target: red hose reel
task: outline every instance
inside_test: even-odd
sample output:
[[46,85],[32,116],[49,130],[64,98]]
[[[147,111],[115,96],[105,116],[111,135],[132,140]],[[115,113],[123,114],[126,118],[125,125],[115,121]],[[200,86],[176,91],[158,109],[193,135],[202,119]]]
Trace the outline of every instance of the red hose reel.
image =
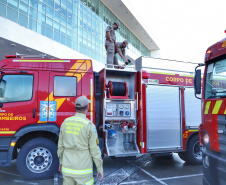
[[127,83],[125,82],[115,82],[109,81],[107,85],[107,98],[114,99],[128,99]]

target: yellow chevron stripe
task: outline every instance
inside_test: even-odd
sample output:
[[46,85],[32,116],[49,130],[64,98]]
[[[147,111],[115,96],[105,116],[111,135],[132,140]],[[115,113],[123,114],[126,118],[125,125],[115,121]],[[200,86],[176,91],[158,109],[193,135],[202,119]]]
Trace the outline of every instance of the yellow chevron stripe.
[[75,73],[74,75],[77,79],[77,84],[81,79],[82,75],[80,74]]
[[[77,61],[81,67],[79,67],[83,69],[81,70],[75,71],[77,72],[73,75],[74,74],[70,72],[70,70],[77,70],[75,69],[79,68],[77,64],[75,63],[70,69],[69,72],[66,73],[66,76],[76,76],[77,78],[77,84],[86,73],[78,74],[76,73],[79,72],[84,72],[84,70],[85,68],[87,72],[90,68],[91,66],[91,62],[90,60],[86,60],[85,63],[84,60],[77,60]],[[47,97],[45,101],[57,101],[57,110],[58,110],[66,99],[67,98],[63,98],[55,99],[53,97],[53,92],[51,92],[48,97]],[[38,123],[44,123],[46,122],[41,122],[39,119]],[[84,63],[82,63],[83,61]],[[84,68],[83,66],[84,64]]]
[[83,64],[84,60],[77,60],[77,61],[69,70],[66,74],[65,76],[73,76],[75,70],[80,68]]
[[223,101],[224,100],[217,100],[215,104],[214,108],[212,112],[212,114],[218,114],[220,108]]
[[205,110],[204,114],[208,114],[211,102],[212,101],[207,101],[206,104]]

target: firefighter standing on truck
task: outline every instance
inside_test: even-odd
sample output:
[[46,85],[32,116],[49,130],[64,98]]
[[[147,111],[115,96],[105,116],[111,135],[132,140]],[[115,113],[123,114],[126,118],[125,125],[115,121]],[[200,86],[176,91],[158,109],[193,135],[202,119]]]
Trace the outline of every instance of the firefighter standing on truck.
[[122,42],[116,42],[115,45],[115,49],[114,60],[114,64],[115,62],[118,66],[118,59],[116,55],[117,53],[122,57],[125,62],[126,65],[128,65],[128,60],[125,55],[125,50],[127,46],[128,49],[128,42],[129,41],[125,40]]
[[101,153],[98,145],[99,141],[98,140],[96,128],[94,124],[90,122],[90,120],[86,118],[87,113],[89,109],[89,103],[92,102],[84,96],[80,96],[75,100],[76,113],[75,115],[66,119],[61,126],[58,144],[58,151],[57,151],[60,162],[59,172],[60,170],[63,175],[63,185],[89,185],[94,184],[93,173],[93,160],[98,170],[97,178],[100,174],[100,180],[104,179],[103,178],[103,161],[101,157]]
[[120,24],[117,20],[112,26],[108,26],[106,30],[106,35],[105,48],[107,52],[107,64],[111,64],[106,66],[108,67],[111,68],[113,67],[113,63],[115,65],[119,65],[114,63],[115,45],[116,40],[115,31],[116,30],[120,28]]

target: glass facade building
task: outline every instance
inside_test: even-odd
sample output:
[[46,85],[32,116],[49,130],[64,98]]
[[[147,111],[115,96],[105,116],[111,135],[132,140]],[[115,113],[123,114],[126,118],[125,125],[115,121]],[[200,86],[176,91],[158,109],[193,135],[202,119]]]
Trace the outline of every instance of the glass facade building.
[[[106,53],[104,44],[105,40],[105,31],[107,26],[113,24],[114,21],[119,21],[121,25],[121,29],[116,31],[117,42],[121,42],[126,39],[129,41],[129,49],[138,56],[150,56],[150,50],[126,27],[103,3],[99,0],[0,0],[0,16],[4,17],[40,34],[56,41],[92,58],[104,63],[106,62]],[[120,56],[118,60],[121,60]]]

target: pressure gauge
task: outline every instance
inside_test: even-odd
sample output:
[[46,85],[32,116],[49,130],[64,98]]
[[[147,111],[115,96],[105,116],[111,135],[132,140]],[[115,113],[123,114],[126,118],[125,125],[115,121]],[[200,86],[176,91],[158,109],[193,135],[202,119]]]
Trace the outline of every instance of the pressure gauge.
[[126,104],[125,109],[129,109],[129,105],[127,105]]
[[119,108],[122,109],[125,107],[122,105],[120,105]]

